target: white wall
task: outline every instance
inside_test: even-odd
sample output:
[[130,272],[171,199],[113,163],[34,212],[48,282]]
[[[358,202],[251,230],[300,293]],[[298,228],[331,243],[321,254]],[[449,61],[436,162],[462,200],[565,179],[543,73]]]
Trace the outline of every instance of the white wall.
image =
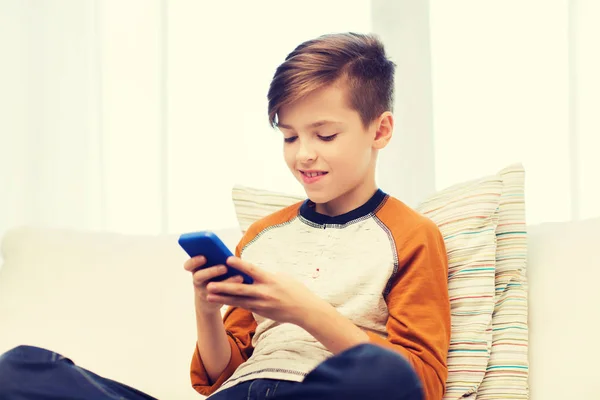
[[462,181],[493,173],[513,162],[523,162],[527,172],[527,216],[530,223],[588,218],[600,215],[600,158],[594,155],[600,146],[600,115],[597,111],[600,104],[600,54],[597,50],[600,27],[596,22],[600,16],[600,3],[594,0],[530,0],[518,2],[501,2],[494,0],[434,0],[426,2],[373,0],[373,30],[381,35],[392,58],[398,63],[396,112],[397,128],[391,146],[382,153],[378,172],[380,184],[413,206],[432,192]]
[[525,164],[527,216],[529,223],[575,220],[600,216],[600,161],[595,154],[599,144],[600,115],[597,111],[600,104],[600,54],[598,50],[600,4],[594,0],[531,0],[515,2],[491,0],[431,0],[430,18],[432,41],[433,84],[436,175],[438,189],[459,181],[496,171],[509,163],[520,161]]
[[435,167],[433,137],[433,121],[430,42],[429,37],[429,2],[409,0],[372,0],[372,23],[374,33],[378,34],[384,42],[388,55],[396,64],[395,108],[394,112],[396,125],[393,138],[389,146],[380,153],[378,165],[378,182],[383,189],[412,206],[416,205],[435,190]]
[[527,214],[529,222],[569,220],[571,209],[569,139],[569,77],[568,2],[564,0],[532,0],[517,2],[458,0],[451,2],[431,0],[431,11],[435,142],[437,184],[439,188],[484,174],[493,173],[510,163],[523,161],[526,171],[526,190]]
[[285,191],[303,191],[291,176],[283,161],[280,136],[268,126],[266,93],[275,68],[298,43],[324,33],[350,30],[368,33],[371,25],[369,0],[357,0],[341,17],[339,10],[348,6],[347,1],[308,1],[300,5],[275,1],[212,3],[183,0],[69,0],[49,2],[6,0],[1,3],[2,48],[8,61],[1,63],[3,89],[0,98],[6,118],[0,119],[1,183],[6,192],[0,201],[0,234],[9,227],[22,224],[36,224],[127,233],[156,233],[236,226],[230,188],[237,183]]
[[28,223],[60,223],[66,226],[92,226],[100,216],[95,211],[98,188],[89,184],[91,176],[98,173],[98,165],[94,162],[90,132],[96,131],[96,105],[93,91],[94,61],[89,46],[93,28],[91,2],[77,1],[45,2],[8,0],[3,2],[0,14],[1,44],[5,56],[2,62],[0,108],[2,112],[0,138],[2,195],[0,199],[0,233],[13,224]]
[[[598,3],[589,0],[559,0],[516,3],[468,0],[423,2],[382,0],[336,1],[287,4],[285,11],[277,1],[208,4],[187,0],[66,0],[58,2],[3,0],[0,16],[1,42],[4,56],[1,71],[0,176],[4,195],[0,197],[0,233],[12,225],[30,223],[136,233],[178,232],[205,226],[220,227],[235,225],[229,188],[236,183],[289,192],[301,192],[282,162],[280,138],[266,125],[266,92],[274,69],[297,43],[323,33],[350,30],[379,33],[397,66],[396,131],[390,147],[381,153],[378,173],[380,186],[413,206],[437,188],[489,173],[513,161],[524,161],[529,174],[527,191],[530,222],[594,216],[600,213],[600,159],[594,155],[598,144],[600,89],[596,43]],[[295,14],[295,19],[284,18],[285,12]]]
[[27,134],[29,130],[28,105],[30,100],[27,77],[30,64],[29,60],[31,55],[27,46],[22,46],[30,38],[26,23],[27,11],[14,0],[3,5],[3,10],[0,14],[0,46],[2,57],[0,64],[0,85],[3,93],[0,97],[0,120],[2,124],[0,128],[0,181],[1,185],[0,204],[0,236],[6,228],[18,222],[26,213],[28,206],[23,200],[28,198],[27,194],[30,189],[26,183],[29,172],[29,164],[25,156],[30,146]]
[[166,135],[165,120],[167,88],[163,85],[167,73],[165,60],[166,21],[164,15],[163,0],[103,0],[96,2],[97,33],[91,45],[95,45],[98,62],[99,76],[95,83],[99,89],[99,136],[101,149],[102,191],[103,208],[102,229],[121,232],[158,233],[164,230],[167,224],[167,216],[164,212],[166,197],[166,165],[164,144]]
[[569,14],[571,27],[570,32],[571,78],[571,135],[573,142],[571,149],[571,156],[574,161],[572,179],[573,186],[572,190],[579,200],[579,204],[574,211],[574,218],[588,218],[600,215],[600,158],[597,153],[600,148],[600,26],[600,2],[596,0],[571,0]]

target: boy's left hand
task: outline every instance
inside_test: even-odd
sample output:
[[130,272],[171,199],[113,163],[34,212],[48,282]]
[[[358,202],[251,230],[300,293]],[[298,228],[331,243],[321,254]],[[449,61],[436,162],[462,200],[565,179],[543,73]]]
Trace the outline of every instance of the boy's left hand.
[[253,284],[218,282],[212,282],[207,285],[208,294],[207,298],[209,302],[219,303],[242,308],[255,313],[265,318],[284,323],[292,323],[298,325],[314,309],[323,305],[324,301],[309,290],[301,283],[291,277],[284,274],[272,274],[236,257],[229,257],[226,264],[251,276],[254,280]]

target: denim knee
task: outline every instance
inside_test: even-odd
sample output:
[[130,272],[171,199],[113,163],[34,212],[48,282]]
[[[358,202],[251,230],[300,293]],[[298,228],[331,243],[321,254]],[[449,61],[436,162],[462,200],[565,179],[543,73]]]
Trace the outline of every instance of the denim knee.
[[356,367],[351,369],[348,379],[356,391],[368,388],[368,394],[374,398],[397,399],[423,399],[423,393],[422,383],[409,361],[400,354],[377,345],[369,344],[360,344],[340,354],[345,361],[352,364],[356,363]]
[[64,357],[57,353],[39,347],[26,345],[20,345],[9,350],[0,356],[0,364],[7,362],[14,362],[24,364],[46,363],[64,359]]

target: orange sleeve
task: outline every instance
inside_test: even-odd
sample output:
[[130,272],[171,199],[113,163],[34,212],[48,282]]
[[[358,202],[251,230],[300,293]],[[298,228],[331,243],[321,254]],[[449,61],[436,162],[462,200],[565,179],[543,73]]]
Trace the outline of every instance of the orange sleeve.
[[194,352],[191,365],[191,379],[193,388],[201,394],[207,396],[215,392],[234,372],[237,368],[251,356],[253,351],[252,340],[256,327],[256,322],[251,312],[240,308],[230,307],[227,311],[224,317],[224,325],[231,348],[231,358],[226,368],[214,382],[211,381],[202,362],[197,346]]
[[[447,277],[448,271],[447,255],[444,242],[438,227],[432,222],[428,220],[405,234],[396,243],[398,258],[398,270],[386,299],[389,315],[386,327],[388,335],[387,340],[374,333],[368,332],[371,342],[395,350],[407,358],[422,381],[426,400],[438,400],[442,399],[448,374],[447,363],[447,355],[449,347],[451,327]],[[389,227],[394,235],[394,228]]]

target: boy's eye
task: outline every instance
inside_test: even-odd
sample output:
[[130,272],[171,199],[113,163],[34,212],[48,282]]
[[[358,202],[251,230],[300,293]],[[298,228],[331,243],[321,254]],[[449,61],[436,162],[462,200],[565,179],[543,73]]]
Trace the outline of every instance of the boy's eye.
[[293,136],[295,137],[290,137],[284,138],[284,142],[289,143],[290,143],[294,142],[297,138],[297,136]]
[[338,135],[336,134],[332,134],[334,135],[324,136],[319,135],[319,138],[324,141],[331,141]]

